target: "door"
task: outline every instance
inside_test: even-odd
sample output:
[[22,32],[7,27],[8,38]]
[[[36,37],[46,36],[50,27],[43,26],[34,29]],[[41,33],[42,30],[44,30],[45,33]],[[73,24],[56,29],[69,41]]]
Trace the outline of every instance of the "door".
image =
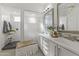
[[40,17],[42,16],[37,14],[37,13],[32,12],[24,11],[24,40],[27,40],[31,39],[35,41],[36,43],[39,39],[38,36],[39,38],[38,34],[39,34],[41,30],[40,26],[42,17]]

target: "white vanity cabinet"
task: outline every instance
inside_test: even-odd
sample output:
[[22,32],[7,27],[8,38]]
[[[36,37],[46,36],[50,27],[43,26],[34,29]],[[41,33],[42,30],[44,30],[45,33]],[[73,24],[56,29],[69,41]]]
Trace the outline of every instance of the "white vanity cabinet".
[[49,45],[50,49],[49,47],[50,51],[50,56],[57,56],[57,44],[54,43],[50,41]]
[[42,41],[43,39],[40,35],[40,38],[38,42],[39,47],[42,51]]
[[74,53],[69,50],[64,48],[60,46],[58,48],[58,56],[76,56],[78,55]]
[[40,35],[39,46],[44,55],[47,55],[45,56],[49,55],[49,40],[41,36]]
[[52,42],[51,41],[51,40],[41,36],[40,39],[40,46],[39,44],[40,48],[44,54],[44,55],[49,56],[56,56],[57,54],[57,44],[56,44]]
[[49,56],[50,51],[49,48],[49,40],[43,37],[42,38],[42,53],[43,51],[44,55]]

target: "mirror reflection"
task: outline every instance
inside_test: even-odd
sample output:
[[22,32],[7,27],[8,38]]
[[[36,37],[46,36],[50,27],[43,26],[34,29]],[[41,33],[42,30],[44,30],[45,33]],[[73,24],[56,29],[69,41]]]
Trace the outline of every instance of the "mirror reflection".
[[51,10],[47,12],[44,16],[45,21],[44,19],[44,21],[45,31],[48,32],[48,27],[53,27],[53,9],[51,9]]
[[58,14],[59,20],[59,30],[62,31],[62,30],[65,31],[79,31],[79,25],[78,27],[79,23],[79,12],[78,14],[79,10],[79,4],[71,3],[62,3],[64,4],[60,4],[58,7],[58,12],[59,16]]

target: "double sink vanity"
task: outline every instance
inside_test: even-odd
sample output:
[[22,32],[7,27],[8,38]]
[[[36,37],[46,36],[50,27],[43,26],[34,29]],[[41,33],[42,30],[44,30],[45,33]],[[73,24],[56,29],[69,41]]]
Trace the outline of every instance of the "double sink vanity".
[[40,38],[39,44],[40,48],[46,57],[47,56],[79,56],[79,42],[77,41],[73,41],[63,37],[54,38],[52,37],[48,34],[39,34]]

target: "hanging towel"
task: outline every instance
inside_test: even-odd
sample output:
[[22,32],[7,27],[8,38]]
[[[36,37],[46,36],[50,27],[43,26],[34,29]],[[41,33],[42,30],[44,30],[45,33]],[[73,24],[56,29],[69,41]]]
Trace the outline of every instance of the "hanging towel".
[[8,25],[6,21],[4,21],[3,26],[3,33],[5,33],[9,32],[8,29]]
[[12,26],[10,22],[8,23],[9,27],[9,31],[13,30],[12,29]]

